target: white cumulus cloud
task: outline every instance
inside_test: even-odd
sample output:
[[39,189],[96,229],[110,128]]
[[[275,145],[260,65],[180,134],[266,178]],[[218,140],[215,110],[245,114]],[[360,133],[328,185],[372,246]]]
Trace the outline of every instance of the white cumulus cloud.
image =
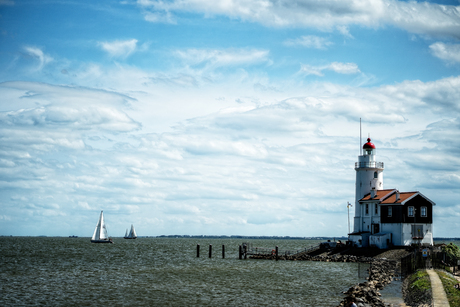
[[187,64],[192,66],[199,65],[205,65],[206,67],[213,68],[238,65],[251,65],[263,63],[268,61],[269,51],[267,50],[253,49],[226,49],[222,50],[218,49],[188,49],[184,50],[179,50],[175,51],[175,55]]
[[357,64],[353,63],[347,63],[333,62],[326,65],[318,66],[314,66],[303,64],[301,65],[300,74],[311,75],[324,76],[323,71],[328,70],[333,71],[340,74],[355,74],[360,73],[360,69],[359,69]]
[[429,46],[431,53],[435,56],[447,62],[460,63],[460,44],[446,44],[441,42],[437,42]]
[[[369,27],[378,27],[386,25],[393,25],[412,33],[434,35],[460,37],[460,6],[434,4],[425,2],[421,3],[413,1],[408,2],[391,0],[324,0],[320,1],[312,0],[299,1],[293,0],[278,1],[274,0],[237,0],[217,1],[195,0],[186,1],[178,0],[167,1],[153,0],[138,0],[138,4],[144,11],[146,20],[155,22],[167,20],[173,20],[172,14],[185,12],[200,13],[208,17],[219,15],[248,21],[257,22],[267,26],[286,27],[312,27],[324,30],[331,30],[335,27],[340,31],[348,35],[348,30],[342,26],[357,25]],[[152,15],[161,17],[151,18]]]
[[110,42],[99,42],[98,45],[111,56],[114,57],[126,58],[136,51],[137,47],[138,40],[134,39],[130,39],[132,40],[124,40],[122,41],[118,40]]
[[299,38],[293,39],[289,39],[284,42],[285,45],[290,46],[300,46],[309,48],[322,49],[326,49],[334,43],[331,42],[325,38],[312,35],[306,35],[308,36],[303,36]]

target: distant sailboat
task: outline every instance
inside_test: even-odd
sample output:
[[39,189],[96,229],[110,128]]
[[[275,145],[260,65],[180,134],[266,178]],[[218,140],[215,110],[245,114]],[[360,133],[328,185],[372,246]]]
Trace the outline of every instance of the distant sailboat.
[[124,237],[124,239],[135,239],[137,238],[137,234],[136,233],[133,225],[131,225],[131,229],[129,233],[128,234],[128,230],[127,229]]
[[91,240],[91,243],[113,243],[112,239],[108,238],[106,225],[105,225],[103,216],[103,212],[102,210],[98,221],[98,222]]

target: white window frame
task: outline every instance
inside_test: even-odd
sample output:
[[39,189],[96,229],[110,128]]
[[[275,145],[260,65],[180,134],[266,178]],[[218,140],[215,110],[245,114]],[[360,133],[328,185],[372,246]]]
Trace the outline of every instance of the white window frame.
[[421,209],[421,213],[420,211],[421,217],[427,217],[427,208],[426,206],[422,206]]
[[408,217],[413,217],[415,216],[414,211],[415,213],[415,209],[414,206],[409,206],[408,209]]

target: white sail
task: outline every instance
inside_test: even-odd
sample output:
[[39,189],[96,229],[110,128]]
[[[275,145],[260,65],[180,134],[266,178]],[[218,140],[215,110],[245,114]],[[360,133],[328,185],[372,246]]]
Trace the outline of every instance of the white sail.
[[131,228],[129,236],[131,238],[137,238],[137,234],[136,233],[133,225],[131,225]]
[[106,240],[108,238],[106,224],[105,226],[103,215],[101,210],[101,230],[99,239],[104,240]]
[[123,237],[128,237],[128,229],[126,229],[125,236]]
[[99,219],[92,237],[92,240],[103,240],[107,239],[107,231],[103,216],[103,212],[102,210]]

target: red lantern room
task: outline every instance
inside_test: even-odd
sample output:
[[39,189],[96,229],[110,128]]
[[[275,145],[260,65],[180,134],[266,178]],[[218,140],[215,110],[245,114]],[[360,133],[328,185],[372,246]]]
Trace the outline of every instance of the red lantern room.
[[371,155],[375,154],[375,150],[376,148],[374,144],[372,143],[370,138],[368,138],[366,143],[363,145],[364,155]]

